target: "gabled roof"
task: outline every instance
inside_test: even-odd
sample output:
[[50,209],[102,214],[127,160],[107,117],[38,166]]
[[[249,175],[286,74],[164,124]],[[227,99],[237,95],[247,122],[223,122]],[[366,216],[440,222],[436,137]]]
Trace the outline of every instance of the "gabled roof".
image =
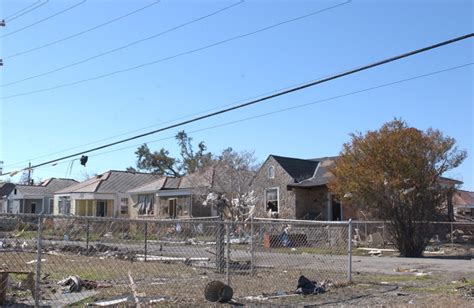
[[15,188],[20,192],[23,197],[52,197],[55,192],[75,184],[78,182],[72,179],[51,178],[44,181],[37,185],[16,185]]
[[135,188],[127,191],[130,193],[152,193],[160,191],[170,190],[187,189],[207,187],[212,187],[212,183],[213,179],[214,171],[211,167],[207,170],[202,172],[198,172],[184,176],[179,178],[167,177],[163,177],[150,183]]
[[10,194],[13,189],[15,188],[15,184],[11,183],[0,183],[0,198],[1,198]]
[[287,157],[273,155],[269,155],[274,158],[283,169],[293,178],[295,183],[297,183],[303,180],[312,177],[320,161],[312,160],[302,159]]
[[294,187],[307,188],[327,185],[334,177],[333,172],[332,174],[331,169],[335,167],[335,162],[338,157],[324,157],[320,158],[310,159],[312,161],[319,162],[312,176],[305,179],[297,183],[290,183],[287,187]]
[[124,193],[132,189],[152,182],[161,177],[154,174],[145,173],[111,170],[85,181],[60,190],[56,192],[57,194],[80,193]]
[[454,193],[453,198],[453,205],[456,206],[474,206],[474,192],[462,190],[458,190]]

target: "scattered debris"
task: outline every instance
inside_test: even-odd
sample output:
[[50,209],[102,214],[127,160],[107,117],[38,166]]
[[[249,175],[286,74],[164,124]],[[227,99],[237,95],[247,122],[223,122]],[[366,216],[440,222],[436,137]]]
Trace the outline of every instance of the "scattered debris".
[[128,272],[128,276],[130,283],[129,285],[132,291],[132,292],[134,299],[135,304],[137,308],[140,308],[140,301],[138,297],[138,294],[136,285],[134,282],[133,278],[131,274],[131,273],[130,269]]
[[[26,264],[33,264],[37,263],[37,260],[33,260],[26,262]],[[47,260],[45,259],[41,259],[41,262],[45,262]]]
[[210,282],[206,285],[204,293],[205,293],[205,299],[211,302],[218,302],[225,303],[229,302],[232,298],[233,294],[233,289],[229,286],[220,281],[215,280]]
[[306,294],[304,295],[311,294],[319,294],[327,292],[325,286],[314,281],[309,280],[309,279],[302,275],[298,280],[298,283],[297,288],[295,293],[298,294]]
[[60,281],[56,284],[63,286],[68,286],[67,291],[71,293],[77,292],[81,292],[82,288],[89,290],[101,288],[105,288],[112,287],[112,285],[111,284],[99,283],[94,281],[88,280],[82,280],[80,277],[76,276],[70,276]]
[[431,276],[432,274],[432,272],[419,272],[414,275],[418,277]]

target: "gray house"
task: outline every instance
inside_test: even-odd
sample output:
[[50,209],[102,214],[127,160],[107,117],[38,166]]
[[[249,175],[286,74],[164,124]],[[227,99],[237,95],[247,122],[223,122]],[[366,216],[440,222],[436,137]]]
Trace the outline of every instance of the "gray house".
[[7,197],[7,212],[14,213],[53,214],[53,196],[55,192],[77,183],[77,181],[70,179],[65,179],[51,178],[44,181],[37,185],[15,185]]
[[262,217],[275,217],[288,219],[331,220],[344,220],[357,218],[357,211],[349,204],[341,204],[328,190],[327,185],[334,176],[330,170],[335,164],[336,157],[327,157],[311,159],[303,159],[270,155],[259,170],[251,183],[251,188],[259,199],[256,209],[256,215]]
[[160,176],[146,173],[111,170],[87,180],[57,191],[54,195],[54,215],[72,215],[102,217],[129,217],[128,209],[130,197],[129,190],[148,184],[160,178]]
[[213,167],[206,171],[194,173],[180,178],[167,177],[163,177],[146,185],[129,190],[130,198],[130,205],[129,207],[130,217],[134,218],[138,217],[163,218],[209,217],[217,215],[216,209],[210,206],[204,206],[203,202],[207,194],[211,189],[213,185],[215,173]]
[[8,199],[7,199],[9,195],[13,190],[15,188],[15,184],[11,183],[0,183],[0,213],[5,213],[9,212],[8,209]]

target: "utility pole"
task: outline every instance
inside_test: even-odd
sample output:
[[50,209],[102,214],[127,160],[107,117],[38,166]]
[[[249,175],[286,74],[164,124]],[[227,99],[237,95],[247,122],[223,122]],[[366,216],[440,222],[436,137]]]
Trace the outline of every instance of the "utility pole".
[[28,179],[27,183],[29,183],[26,185],[31,185],[31,162],[29,162],[28,173]]

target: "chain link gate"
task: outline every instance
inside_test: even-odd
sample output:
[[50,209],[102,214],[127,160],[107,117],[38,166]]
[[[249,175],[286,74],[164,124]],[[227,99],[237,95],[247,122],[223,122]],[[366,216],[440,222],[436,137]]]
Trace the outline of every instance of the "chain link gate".
[[68,216],[43,216],[23,214],[0,214],[0,298],[4,304],[57,305],[83,304],[93,302],[100,304],[141,303],[145,305],[154,303],[173,304],[204,304],[204,289],[210,281],[219,280],[231,286],[234,291],[234,298],[239,299],[278,292],[294,292],[299,276],[303,275],[315,281],[338,282],[350,280],[351,262],[351,222],[320,222],[310,221],[253,219],[242,222],[221,221],[217,218],[170,220],[137,220]]

